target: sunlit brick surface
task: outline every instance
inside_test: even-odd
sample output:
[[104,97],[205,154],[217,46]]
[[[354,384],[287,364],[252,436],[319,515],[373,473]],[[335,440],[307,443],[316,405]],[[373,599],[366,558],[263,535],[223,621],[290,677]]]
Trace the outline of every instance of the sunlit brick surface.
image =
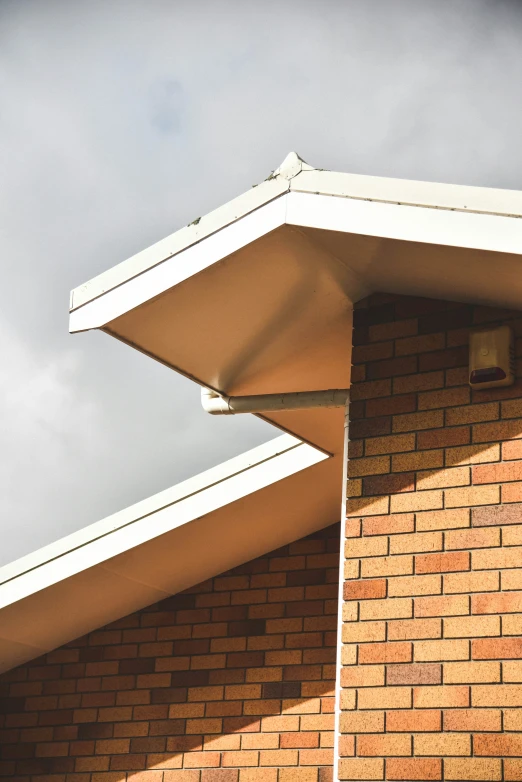
[[0,778],[16,782],[224,782],[328,782],[332,765],[339,546],[339,524],[329,528],[119,621],[0,677],[0,735],[2,756]]
[[467,382],[469,329],[510,322],[517,336],[517,356],[521,356],[522,314],[440,301],[376,294],[358,305],[355,313],[348,495],[348,517],[346,522],[340,732],[340,778],[346,780],[522,780],[522,516],[522,382],[510,388],[471,392]]

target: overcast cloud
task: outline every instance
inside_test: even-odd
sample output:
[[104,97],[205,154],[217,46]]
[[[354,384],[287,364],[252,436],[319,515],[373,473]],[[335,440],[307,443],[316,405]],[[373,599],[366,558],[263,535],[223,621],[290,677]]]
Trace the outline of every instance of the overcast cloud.
[[324,0],[313,2],[222,0],[102,0],[0,0],[0,447],[0,565],[278,434],[257,419],[212,419],[201,412],[198,389],[188,381],[103,334],[67,334],[69,290],[261,181],[293,149],[314,166],[358,173],[522,189],[521,100],[522,70],[522,3],[518,0]]

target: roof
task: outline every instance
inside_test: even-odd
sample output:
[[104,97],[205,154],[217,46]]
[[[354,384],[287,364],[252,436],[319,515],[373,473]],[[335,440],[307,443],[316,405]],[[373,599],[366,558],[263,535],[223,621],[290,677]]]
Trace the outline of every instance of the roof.
[[[331,503],[332,488],[331,471],[324,465],[331,459],[327,455],[289,435],[282,435],[273,440],[62,539],[0,569],[0,672],[57,647],[92,630],[298,538],[325,526],[338,516],[338,502]],[[306,508],[294,500],[303,497]]]
[[[522,193],[350,175],[313,169],[292,152],[264,183],[71,292],[70,331],[98,328],[210,389],[231,394],[256,394],[349,387],[350,378],[351,327],[353,303],[375,290],[518,308],[522,299]],[[341,510],[344,430],[342,409],[318,409],[276,413],[263,417],[288,434],[0,570],[0,659],[5,669],[168,595],[339,520]]]

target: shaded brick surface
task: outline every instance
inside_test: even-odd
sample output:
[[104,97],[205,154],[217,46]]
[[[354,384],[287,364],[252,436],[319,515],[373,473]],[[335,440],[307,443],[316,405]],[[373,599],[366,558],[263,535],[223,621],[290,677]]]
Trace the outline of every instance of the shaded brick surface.
[[273,782],[330,782],[332,769],[339,547],[340,528],[337,524],[98,630],[0,677],[0,778],[16,782]]

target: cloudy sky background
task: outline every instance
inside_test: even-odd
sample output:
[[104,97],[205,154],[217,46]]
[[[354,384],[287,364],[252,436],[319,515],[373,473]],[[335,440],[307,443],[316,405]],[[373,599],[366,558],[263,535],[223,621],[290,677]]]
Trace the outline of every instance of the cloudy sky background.
[[201,412],[198,389],[187,380],[99,332],[68,335],[68,291],[261,181],[293,148],[315,167],[367,174],[522,189],[522,3],[518,0],[324,0],[319,1],[252,0],[89,0],[0,0],[0,539],[0,565],[275,436],[277,432],[256,419],[214,419]]

